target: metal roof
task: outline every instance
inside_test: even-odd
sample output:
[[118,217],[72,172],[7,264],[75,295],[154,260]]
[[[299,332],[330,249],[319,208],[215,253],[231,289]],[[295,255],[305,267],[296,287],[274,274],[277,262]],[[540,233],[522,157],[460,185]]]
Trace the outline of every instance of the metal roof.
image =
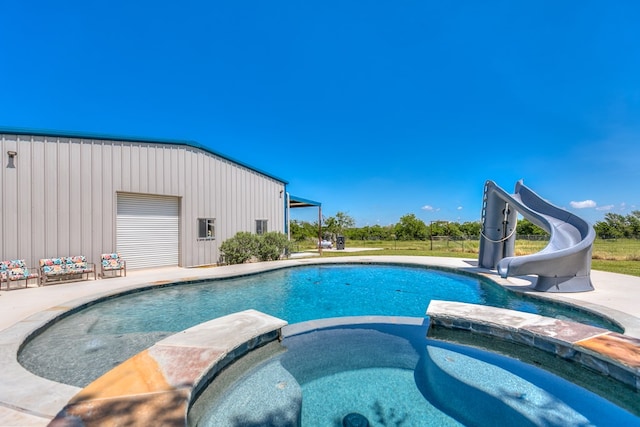
[[314,201],[298,197],[291,195],[289,195],[289,207],[291,208],[314,207],[320,207],[322,203]]
[[26,135],[56,137],[61,138],[70,138],[95,140],[116,141],[167,144],[196,148],[222,158],[276,180],[287,185],[288,181],[271,174],[213,150],[195,141],[165,139],[104,134],[67,131],[48,130],[21,128],[0,127],[0,134]]

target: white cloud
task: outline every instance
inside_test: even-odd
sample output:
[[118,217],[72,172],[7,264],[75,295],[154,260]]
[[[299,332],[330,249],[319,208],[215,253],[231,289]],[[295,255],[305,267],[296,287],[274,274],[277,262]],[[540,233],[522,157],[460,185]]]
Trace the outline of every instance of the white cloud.
[[597,205],[595,201],[591,200],[587,200],[583,201],[571,201],[570,203],[571,207],[578,209],[589,208],[595,208]]
[[457,209],[457,210],[461,210],[464,208],[462,206],[458,206]]
[[596,207],[596,210],[599,211],[608,211],[613,209],[614,207],[614,205],[603,205],[605,206],[600,206]]
[[429,205],[426,205],[421,208],[421,209],[429,212],[436,212],[440,210],[440,208],[435,208]]

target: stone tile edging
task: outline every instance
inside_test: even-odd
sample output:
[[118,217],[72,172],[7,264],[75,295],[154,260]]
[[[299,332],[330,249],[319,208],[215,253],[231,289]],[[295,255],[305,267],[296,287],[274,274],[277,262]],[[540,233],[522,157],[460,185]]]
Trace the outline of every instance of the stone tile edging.
[[640,340],[604,329],[569,321],[545,317],[539,315],[480,305],[445,301],[431,300],[426,313],[430,318],[430,330],[435,327],[468,331],[530,346],[578,363],[588,368],[613,378],[640,392]]
[[114,425],[145,425],[186,426],[188,410],[192,401],[220,370],[252,349],[280,338],[281,330],[288,323],[282,320],[254,310],[247,310],[205,322],[166,338],[124,362],[91,383],[71,399],[65,407],[48,425],[54,427]]

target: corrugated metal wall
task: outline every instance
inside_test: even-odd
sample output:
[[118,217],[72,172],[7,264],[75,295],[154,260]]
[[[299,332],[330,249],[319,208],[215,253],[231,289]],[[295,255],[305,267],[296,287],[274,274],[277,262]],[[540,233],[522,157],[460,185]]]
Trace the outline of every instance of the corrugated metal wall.
[[[2,162],[0,173],[0,211],[2,215],[0,227],[0,259],[22,258],[35,267],[40,258],[84,254],[91,262],[97,262],[100,253],[113,251],[116,247],[116,205],[118,192],[160,195],[180,197],[180,266],[208,265],[218,261],[220,243],[240,231],[255,231],[255,219],[267,219],[270,231],[284,231],[284,199],[285,183],[196,147],[173,144],[6,134],[0,134],[0,155]],[[216,218],[216,240],[197,240],[197,218]],[[7,151],[17,151],[13,169],[9,167]]]

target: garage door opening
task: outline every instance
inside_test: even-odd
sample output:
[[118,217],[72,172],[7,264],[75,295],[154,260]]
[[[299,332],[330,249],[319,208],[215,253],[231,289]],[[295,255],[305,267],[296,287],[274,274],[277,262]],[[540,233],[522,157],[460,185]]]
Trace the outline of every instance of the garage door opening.
[[145,194],[117,193],[117,250],[127,262],[127,267],[133,269],[154,267],[175,266],[179,265],[179,197],[173,197],[149,195]]

